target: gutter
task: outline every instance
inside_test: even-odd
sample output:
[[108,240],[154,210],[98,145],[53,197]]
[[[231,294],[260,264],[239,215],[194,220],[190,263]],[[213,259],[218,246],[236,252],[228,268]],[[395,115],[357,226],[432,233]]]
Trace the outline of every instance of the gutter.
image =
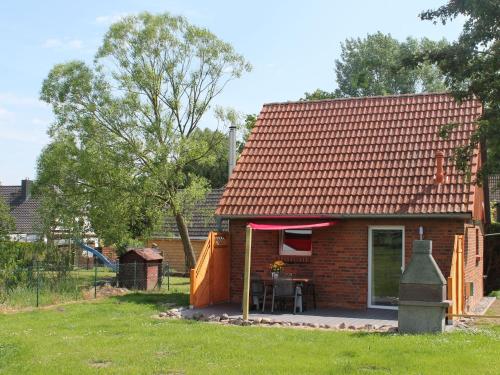
[[448,213],[446,214],[353,214],[331,215],[317,215],[313,216],[309,215],[270,215],[266,216],[258,215],[217,215],[215,216],[221,219],[263,219],[261,220],[270,219],[379,219],[383,218],[390,219],[401,219],[408,218],[406,219],[439,218],[469,219],[473,218],[471,213]]

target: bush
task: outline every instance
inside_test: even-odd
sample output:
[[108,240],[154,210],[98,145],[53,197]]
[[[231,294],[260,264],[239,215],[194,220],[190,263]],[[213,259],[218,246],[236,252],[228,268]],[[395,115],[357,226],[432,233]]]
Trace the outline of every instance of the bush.
[[0,296],[5,295],[10,291],[19,287],[19,286],[31,288],[36,279],[34,275],[36,271],[36,262],[43,262],[44,268],[50,270],[57,280],[62,278],[72,269],[70,254],[55,247],[49,246],[42,242],[29,243],[25,243],[6,241],[0,241]]

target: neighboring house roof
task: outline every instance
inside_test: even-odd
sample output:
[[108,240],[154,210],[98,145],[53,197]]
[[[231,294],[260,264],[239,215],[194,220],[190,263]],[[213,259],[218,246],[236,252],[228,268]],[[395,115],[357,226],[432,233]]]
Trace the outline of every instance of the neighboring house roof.
[[[264,104],[256,124],[230,178],[216,213],[223,217],[318,216],[396,215],[468,213],[473,210],[475,187],[465,183],[463,175],[452,164],[450,158],[454,147],[467,143],[474,128],[473,122],[482,114],[482,105],[477,101],[466,101],[459,105],[447,94],[408,95]],[[444,184],[435,184],[435,153],[440,150],[445,154],[444,170],[447,177]],[[447,141],[437,135],[441,125],[458,124]],[[476,149],[473,161],[473,173],[477,170],[479,155]]]
[[[208,237],[208,233],[217,229],[217,224],[214,214],[218,203],[223,193],[224,188],[217,188],[208,192],[204,200],[197,203],[194,210],[188,219],[188,230],[191,238],[204,238]],[[161,232],[155,234],[153,237],[157,236],[180,237],[175,219],[173,216],[166,216],[163,227]],[[227,223],[223,222],[222,227],[223,231],[227,229]]]
[[128,251],[128,252],[123,255],[125,255],[128,253],[133,252],[145,260],[149,261],[154,260],[162,260],[163,258],[161,254],[160,254],[155,250],[151,248],[140,248],[138,249],[132,249]]
[[492,201],[500,202],[500,175],[492,175],[488,177],[489,192],[489,196],[491,202]]
[[36,233],[37,220],[38,218],[37,214],[40,203],[38,199],[31,197],[27,199],[24,197],[21,186],[4,186],[0,185],[0,197],[3,198],[10,208],[10,213],[14,220],[16,225],[16,229],[15,233],[22,233],[31,234]]

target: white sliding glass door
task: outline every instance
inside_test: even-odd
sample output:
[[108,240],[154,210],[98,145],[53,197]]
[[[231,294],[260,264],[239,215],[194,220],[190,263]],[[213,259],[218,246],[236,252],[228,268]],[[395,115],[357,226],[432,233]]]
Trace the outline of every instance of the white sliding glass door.
[[369,270],[368,293],[368,307],[380,308],[397,309],[398,303],[399,285],[400,279],[404,266],[404,227],[400,226],[378,226],[369,228]]

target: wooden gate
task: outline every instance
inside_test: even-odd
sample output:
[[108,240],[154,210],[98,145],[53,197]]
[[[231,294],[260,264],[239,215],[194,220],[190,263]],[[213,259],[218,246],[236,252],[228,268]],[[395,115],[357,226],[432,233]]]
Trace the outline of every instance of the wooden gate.
[[455,235],[455,240],[450,273],[447,282],[447,287],[448,299],[452,301],[452,306],[449,307],[448,314],[463,314],[464,310],[464,256],[463,252],[464,246],[464,235]]
[[190,271],[190,304],[196,307],[200,307],[229,301],[230,261],[229,234],[226,232],[210,232],[203,248],[200,254],[195,268]]

